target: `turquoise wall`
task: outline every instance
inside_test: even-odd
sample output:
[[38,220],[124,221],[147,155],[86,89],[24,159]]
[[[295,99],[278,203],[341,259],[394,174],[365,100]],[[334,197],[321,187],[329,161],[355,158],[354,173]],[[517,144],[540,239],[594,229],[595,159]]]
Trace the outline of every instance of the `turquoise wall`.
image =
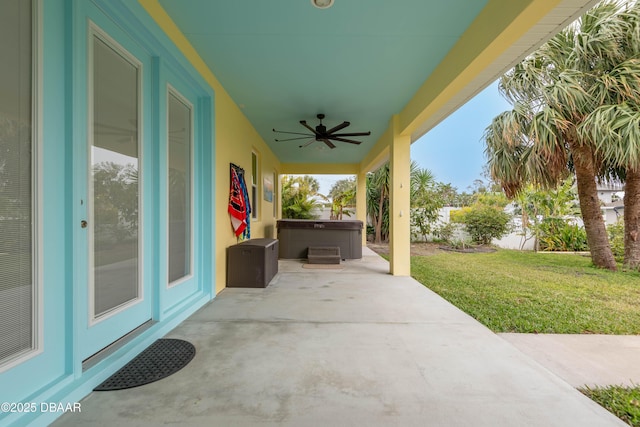
[[[213,283],[215,268],[213,249],[215,216],[213,207],[214,153],[214,93],[149,17],[136,1],[114,0],[42,0],[38,3],[42,20],[41,38],[43,43],[41,63],[43,79],[41,88],[43,137],[39,149],[41,164],[42,230],[42,330],[43,344],[40,353],[0,374],[0,402],[76,402],[155,340],[164,335],[214,296]],[[86,191],[85,184],[76,182],[82,167],[86,167],[86,112],[86,75],[86,21],[88,17],[107,28],[113,26],[121,28],[150,58],[144,99],[151,117],[144,132],[152,138],[147,143],[150,149],[145,152],[145,174],[153,179],[144,198],[149,223],[144,236],[152,242],[144,277],[148,284],[154,324],[135,339],[88,370],[82,371],[83,331],[87,329],[86,258],[87,249],[79,235],[79,222],[86,214],[78,202],[78,195]],[[171,288],[167,288],[166,259],[167,250],[166,209],[166,97],[168,82],[194,105],[195,122],[194,185],[194,273],[192,278]],[[0,425],[48,425],[59,413],[0,413]]]

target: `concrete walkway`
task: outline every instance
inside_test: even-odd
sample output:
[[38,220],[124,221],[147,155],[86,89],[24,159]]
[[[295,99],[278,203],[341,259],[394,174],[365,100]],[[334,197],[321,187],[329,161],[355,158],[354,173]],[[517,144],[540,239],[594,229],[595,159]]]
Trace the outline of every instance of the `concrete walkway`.
[[635,386],[640,385],[640,336],[582,335],[534,334],[498,334],[504,339],[575,387],[587,386],[591,387],[598,386],[603,387],[611,385]]
[[82,401],[82,413],[64,415],[55,426],[155,426],[168,424],[186,426],[472,426],[476,427],[525,426],[625,426],[622,422],[518,349],[409,277],[394,277],[388,274],[388,263],[366,248],[362,260],[344,262],[341,270],[309,270],[296,261],[280,261],[280,272],[267,289],[225,289],[216,299],[174,330],[169,336],[187,339],[197,347],[196,358],[185,368],[168,378],[139,388],[108,392],[94,392]]

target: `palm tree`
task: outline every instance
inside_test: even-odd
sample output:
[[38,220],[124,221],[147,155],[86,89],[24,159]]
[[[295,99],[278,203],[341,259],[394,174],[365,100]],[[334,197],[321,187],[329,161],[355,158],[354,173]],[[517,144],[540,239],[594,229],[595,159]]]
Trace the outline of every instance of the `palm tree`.
[[422,240],[426,241],[427,235],[433,232],[437,221],[439,217],[439,210],[445,205],[443,184],[437,182],[434,175],[430,170],[421,168],[414,160],[410,165],[410,198],[411,206],[410,221],[412,229],[421,236]]
[[[380,243],[388,237],[389,229],[389,201],[390,169],[389,162],[387,162],[374,172],[367,175],[367,214],[371,219],[373,223],[375,231],[374,243]],[[429,204],[429,208],[437,210],[441,206],[433,207],[436,203],[440,203],[440,197],[438,194],[438,201],[431,201],[430,206],[428,200],[424,200],[429,197],[435,197],[436,189],[435,177],[429,170],[420,168],[417,162],[411,160],[410,169],[411,193],[412,207],[423,207]],[[416,205],[416,201],[421,198],[420,206]]]
[[[388,231],[389,197],[390,170],[388,161],[374,172],[367,175],[367,213],[371,218],[373,222],[375,230],[375,243],[381,243],[386,235]],[[386,228],[385,225],[385,217],[386,219]]]
[[435,175],[429,170],[420,168],[417,162],[411,160],[410,167],[410,183],[411,181],[410,190],[411,194],[410,195],[412,205],[416,203],[421,199],[433,192],[436,185]]
[[282,177],[282,214],[283,218],[296,219],[314,219],[318,217],[313,212],[322,206],[318,201],[318,198],[325,198],[317,192],[319,188],[319,182],[312,176],[306,175],[302,177],[286,176]]
[[350,178],[348,179],[338,181],[332,188],[329,194],[329,198],[332,200],[331,211],[331,219],[343,220],[343,215],[351,216],[354,211],[346,208],[353,205],[356,197],[356,185],[355,178]]
[[624,266],[633,269],[640,269],[640,5],[634,4],[621,9],[608,24],[616,30],[618,48],[604,52],[599,59],[595,73],[603,83],[593,86],[590,95],[600,102],[586,117],[578,129],[582,136],[595,142],[597,152],[606,160],[615,177],[625,179],[624,216]]
[[[639,139],[628,139],[613,146],[600,136],[613,124],[606,117],[607,107],[626,101],[636,107],[640,98],[640,62],[627,46],[632,38],[637,45],[640,38],[636,17],[638,6],[621,6],[616,2],[603,2],[589,11],[576,23],[562,31],[500,78],[500,91],[514,106],[513,110],[499,114],[485,131],[486,151],[491,173],[510,198],[516,196],[528,182],[550,189],[559,185],[571,172],[575,173],[579,201],[593,263],[597,266],[614,270],[616,266],[609,243],[597,195],[597,179],[621,174],[621,169],[627,168],[627,179],[631,178],[638,165],[632,155],[622,155],[633,151],[637,158]],[[625,214],[635,208],[625,206]]]
[[331,214],[331,219],[343,220],[343,215],[349,216],[354,212],[345,208],[353,205],[356,195],[356,184],[355,177],[350,177],[348,178],[339,180],[334,183],[328,194],[328,198],[332,199]]

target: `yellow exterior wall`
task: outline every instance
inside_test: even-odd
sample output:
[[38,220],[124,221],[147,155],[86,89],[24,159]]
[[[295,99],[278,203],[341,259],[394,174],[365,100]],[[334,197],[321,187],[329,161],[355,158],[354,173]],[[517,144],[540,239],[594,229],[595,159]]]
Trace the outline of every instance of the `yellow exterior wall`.
[[276,218],[274,211],[273,203],[278,203],[274,196],[273,202],[264,201],[264,177],[273,181],[273,176],[280,166],[276,158],[235,104],[228,98],[219,102],[216,95],[216,160],[215,198],[216,220],[215,230],[216,293],[226,287],[226,247],[239,243],[233,232],[227,211],[230,185],[229,168],[231,162],[245,169],[245,180],[250,194],[251,191],[252,151],[258,154],[258,175],[257,179],[258,193],[258,218],[251,221],[251,238],[269,237],[275,238],[275,230]]
[[390,239],[390,271],[392,275],[401,276],[410,276],[410,167],[410,147],[411,143],[409,135],[401,135],[400,130],[400,117],[396,115],[392,118],[390,126],[393,135],[393,139],[390,148],[389,218]]
[[276,197],[272,203],[264,201],[263,185],[265,177],[272,179],[273,173],[280,172],[280,165],[277,159],[255,130],[248,120],[179,29],[156,0],[139,0],[139,2],[213,89],[215,94],[214,107],[215,147],[215,176],[212,190],[215,194],[214,207],[216,214],[214,261],[216,266],[215,289],[216,294],[226,286],[226,248],[237,243],[232,229],[227,211],[230,182],[229,171],[229,164],[233,163],[244,168],[248,187],[251,187],[250,177],[252,162],[251,154],[254,150],[259,156],[259,165],[260,175],[257,180],[259,204],[258,218],[251,223],[251,238],[275,237],[275,229],[276,217],[274,213],[273,203],[277,203]]

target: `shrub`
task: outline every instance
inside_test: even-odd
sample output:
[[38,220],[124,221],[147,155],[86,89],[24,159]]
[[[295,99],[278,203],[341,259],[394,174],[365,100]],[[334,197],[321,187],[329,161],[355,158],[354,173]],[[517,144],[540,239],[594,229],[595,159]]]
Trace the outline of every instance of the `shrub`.
[[609,239],[612,251],[616,261],[622,262],[624,258],[624,223],[622,220],[618,220],[615,224],[610,224],[607,228]]
[[571,224],[563,218],[551,217],[543,219],[538,226],[538,239],[541,251],[583,251],[588,250],[587,238],[585,229],[575,224]]
[[456,220],[464,224],[467,232],[470,234],[473,242],[480,244],[490,244],[493,239],[498,239],[506,235],[510,230],[509,224],[512,217],[500,208],[484,205],[475,205],[469,209],[464,211],[460,215],[456,215]]
[[375,227],[371,225],[367,224],[366,229],[367,239],[373,241],[373,237],[375,236]]
[[472,207],[467,206],[460,209],[454,210],[451,211],[449,215],[450,215],[450,221],[454,223],[464,223],[464,217],[467,213],[471,211]]
[[451,248],[459,250],[464,250],[471,246],[470,242],[467,241],[463,239],[452,239],[449,243]]
[[434,226],[438,218],[438,208],[434,209],[430,208],[412,208],[410,215],[410,223],[413,230],[412,235],[413,233],[415,240],[427,241],[427,235],[433,232],[435,227]]
[[450,223],[442,223],[437,226],[433,231],[434,236],[440,240],[447,242],[451,241],[454,234],[454,224]]

